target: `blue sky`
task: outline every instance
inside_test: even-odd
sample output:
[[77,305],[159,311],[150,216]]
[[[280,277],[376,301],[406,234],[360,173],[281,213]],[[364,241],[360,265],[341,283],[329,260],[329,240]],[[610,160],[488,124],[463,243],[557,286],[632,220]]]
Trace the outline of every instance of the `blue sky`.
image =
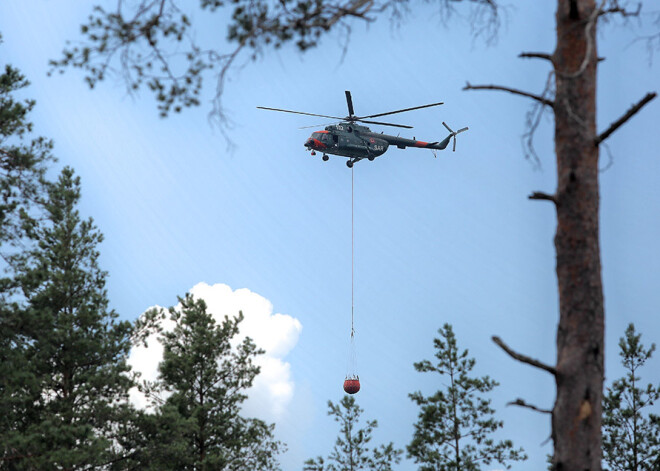
[[[398,122],[414,126],[400,135],[431,141],[447,136],[441,122],[471,130],[460,135],[456,153],[392,149],[375,161],[355,165],[355,304],[358,368],[363,387],[357,398],[367,417],[379,420],[374,442],[392,441],[400,448],[409,442],[418,410],[406,396],[413,391],[434,392],[440,380],[415,372],[412,363],[433,356],[432,340],[442,323],[452,323],[461,346],[477,359],[476,373],[487,374],[502,383],[490,397],[505,425],[501,434],[527,450],[530,460],[511,469],[542,469],[549,449],[549,417],[504,405],[517,396],[546,409],[554,402],[554,384],[550,375],[512,361],[489,340],[499,334],[514,349],[553,364],[558,313],[553,242],[555,218],[551,204],[526,199],[532,191],[554,192],[555,180],[551,116],[544,120],[535,141],[543,168],[537,169],[522,157],[520,138],[530,101],[500,92],[460,91],[465,84],[501,84],[540,94],[550,68],[542,61],[517,59],[518,52],[554,50],[554,6],[549,2],[523,2],[510,9],[496,44],[488,47],[471,39],[467,25],[454,16],[445,27],[433,4],[419,4],[397,30],[385,18],[370,26],[355,24],[348,51],[342,62],[341,37],[328,36],[320,47],[302,55],[287,47],[231,73],[224,100],[235,126],[230,133],[238,148],[231,154],[222,135],[206,119],[211,104],[162,120],[149,93],[129,96],[120,81],[109,80],[90,92],[78,71],[46,77],[48,59],[57,58],[67,39],[74,39],[89,11],[90,2],[26,0],[0,3],[1,59],[22,69],[33,84],[24,94],[38,101],[33,117],[36,133],[54,139],[59,165],[72,165],[83,180],[82,213],[93,217],[106,238],[100,250],[111,304],[123,318],[134,319],[152,305],[168,306],[198,283],[225,284],[235,290],[245,288],[271,302],[273,311],[298,320],[303,327],[295,345],[282,360],[289,364],[293,395],[277,421],[277,436],[290,445],[282,460],[284,470],[300,469],[304,459],[330,452],[338,427],[326,415],[326,400],[339,401],[348,351],[351,304],[351,174],[340,157],[324,162],[305,153],[303,143],[312,130],[298,127],[323,123],[322,119],[257,110],[258,105],[333,115],[346,113],[344,90],[352,90],[356,114],[370,114],[440,101],[445,105],[396,116]],[[607,141],[613,165],[601,173],[601,239],[606,308],[607,379],[620,376],[616,344],[628,322],[634,322],[648,343],[660,340],[660,250],[659,132],[660,104],[656,99]],[[645,94],[660,85],[660,56],[650,63],[647,50],[633,39],[644,29],[607,26],[599,31],[599,55],[607,59],[599,65],[598,128],[603,130]],[[644,373],[644,380],[658,382],[660,365],[655,357]],[[607,166],[609,154],[601,152],[601,166]],[[416,469],[408,460],[399,469]]]

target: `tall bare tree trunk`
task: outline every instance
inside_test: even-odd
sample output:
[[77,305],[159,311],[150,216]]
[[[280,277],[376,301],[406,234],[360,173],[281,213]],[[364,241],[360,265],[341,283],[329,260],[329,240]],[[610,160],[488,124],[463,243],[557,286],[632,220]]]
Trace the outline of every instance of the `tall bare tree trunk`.
[[[601,15],[639,16],[639,11],[629,11],[614,0],[558,0],[556,15],[557,44],[553,55],[536,52],[522,52],[519,57],[551,60],[555,79],[554,101],[549,96],[547,88],[541,96],[501,85],[466,85],[465,90],[499,90],[532,99],[544,107],[552,108],[555,119],[555,147],[558,175],[556,192],[552,196],[542,192],[531,193],[529,199],[553,201],[557,212],[557,227],[555,242],[560,315],[557,333],[557,361],[554,367],[512,350],[497,336],[492,339],[515,359],[551,373],[556,381],[557,395],[552,414],[552,438],[554,443],[553,470],[558,471],[600,471],[602,455],[602,405],[604,374],[604,306],[599,243],[599,145],[658,95],[651,91],[601,133],[597,135],[596,120],[597,65],[597,23]],[[547,412],[519,399],[514,403],[542,412]],[[536,125],[529,121],[531,136]]]
[[604,376],[604,310],[599,241],[599,222],[598,147],[596,143],[596,106],[597,54],[596,39],[597,7],[594,0],[558,0],[556,17],[557,45],[552,58],[555,72],[556,88],[554,110],[558,185],[555,197],[557,213],[557,230],[555,238],[560,315],[557,337],[556,385],[557,395],[552,417],[552,436],[554,443],[553,463],[555,471],[593,471],[601,469],[601,436],[602,392]]

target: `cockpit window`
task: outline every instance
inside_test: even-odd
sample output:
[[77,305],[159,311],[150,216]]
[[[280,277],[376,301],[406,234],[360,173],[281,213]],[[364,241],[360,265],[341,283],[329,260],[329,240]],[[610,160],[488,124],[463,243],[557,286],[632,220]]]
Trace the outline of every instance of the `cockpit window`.
[[326,132],[313,132],[312,134],[312,138],[316,139],[322,142],[329,141],[330,139],[330,134]]

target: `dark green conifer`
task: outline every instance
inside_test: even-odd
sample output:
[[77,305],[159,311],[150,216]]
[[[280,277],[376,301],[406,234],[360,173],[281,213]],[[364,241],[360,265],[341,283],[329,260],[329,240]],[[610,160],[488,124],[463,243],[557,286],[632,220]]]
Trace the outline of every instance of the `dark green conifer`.
[[408,455],[420,464],[421,471],[478,471],[496,462],[509,469],[508,462],[527,459],[522,449],[515,449],[510,439],[497,442],[490,436],[503,426],[503,422],[495,419],[490,399],[483,397],[499,384],[487,376],[479,378],[470,376],[470,372],[474,368],[475,360],[468,357],[468,350],[460,352],[451,325],[446,324],[439,330],[440,338],[434,338],[436,365],[427,360],[414,364],[416,370],[422,372],[432,372],[443,376],[443,380],[448,382],[445,388],[427,397],[420,392],[410,394],[411,399],[421,408],[412,441],[407,447]]
[[[27,117],[35,105],[34,100],[16,98],[30,84],[19,70],[7,64],[0,75],[0,254],[6,264],[8,260],[9,248],[16,246],[34,224],[30,210],[35,202],[40,201],[44,191],[43,178],[49,161],[54,160],[51,154],[52,142],[42,137],[31,137],[32,124]],[[4,288],[0,294],[6,293],[6,278]]]
[[256,418],[246,418],[241,413],[241,406],[247,397],[245,393],[259,372],[259,367],[253,363],[254,358],[263,352],[248,338],[232,347],[232,340],[239,332],[239,325],[243,318],[242,312],[235,318],[225,317],[220,325],[207,310],[205,302],[189,294],[179,299],[181,308],[170,308],[169,316],[175,325],[174,330],[160,334],[165,356],[159,366],[159,389],[170,394],[158,407],[156,414],[143,414],[142,421],[145,440],[140,459],[145,469],[160,470],[259,470],[268,471],[278,469],[277,455],[283,451],[283,444],[273,438],[274,426]]
[[373,448],[369,446],[373,431],[378,425],[376,420],[367,421],[366,426],[360,428],[360,419],[363,409],[357,405],[354,397],[345,395],[338,405],[328,400],[328,415],[332,416],[340,425],[340,433],[336,440],[335,445],[327,459],[319,456],[315,459],[310,459],[305,462],[303,471],[356,471],[361,470],[384,471],[392,471],[392,464],[398,464],[403,451],[394,448],[393,442]]
[[636,333],[634,325],[630,323],[625,332],[625,336],[619,342],[621,362],[626,372],[625,376],[615,381],[606,391],[603,406],[603,457],[608,469],[615,471],[655,471],[660,469],[660,417],[647,411],[660,397],[660,386],[642,385],[639,371],[652,356],[655,349],[655,343],[647,350],[641,342],[641,334]]
[[[20,307],[19,332],[24,340],[19,346],[25,369],[21,373],[23,379],[9,382],[15,389],[10,401],[15,409],[24,412],[24,418],[3,430],[4,460],[15,469],[98,469],[115,459],[116,437],[125,418],[127,393],[133,383],[125,360],[130,348],[131,324],[117,321],[117,314],[109,309],[105,288],[106,273],[99,269],[97,247],[103,238],[90,219],[82,220],[76,208],[80,197],[80,181],[69,168],[65,168],[57,181],[49,186],[47,199],[44,206],[44,220],[33,228],[36,245],[12,257],[16,281],[22,296],[14,305]],[[15,387],[21,381],[25,381],[19,389]]]

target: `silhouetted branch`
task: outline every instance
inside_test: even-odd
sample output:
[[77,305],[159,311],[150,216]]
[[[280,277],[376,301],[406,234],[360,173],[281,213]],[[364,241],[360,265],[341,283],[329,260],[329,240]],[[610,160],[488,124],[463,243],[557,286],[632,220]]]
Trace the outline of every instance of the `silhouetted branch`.
[[[535,58],[544,59],[552,62],[552,58],[551,54],[543,53],[523,52],[518,55],[519,58]],[[601,62],[605,60],[605,58],[601,57],[597,57],[598,62]]]
[[550,54],[545,53],[525,52],[521,52],[518,57],[523,58],[537,58],[544,59],[549,61],[553,60]]
[[617,0],[612,0],[612,7],[605,9],[601,9],[598,16],[602,16],[610,14],[618,14],[624,17],[636,17],[640,15],[642,5],[640,1],[637,5],[637,9],[634,11],[628,10],[624,7],[620,7]]
[[[210,76],[215,78],[215,95],[211,117],[229,141],[226,131],[230,126],[220,98],[231,73],[268,52],[290,43],[301,52],[316,47],[324,35],[338,30],[345,34],[344,53],[350,36],[351,25],[358,21],[368,23],[389,12],[396,20],[407,7],[403,0],[327,0],[291,2],[262,0],[202,1],[198,11],[189,10],[195,8],[176,0],[116,0],[116,8],[111,9],[104,5],[96,5],[81,28],[82,40],[68,45],[59,59],[50,61],[50,73],[71,68],[83,69],[86,81],[91,88],[115,73],[124,81],[130,94],[145,87],[154,94],[161,117],[200,105],[203,87]],[[439,0],[441,18],[449,18],[459,3],[470,9],[469,21],[475,38],[481,36],[488,42],[496,36],[505,10],[497,0]],[[228,20],[225,37],[229,44],[218,50],[214,42],[205,47],[205,41],[197,38],[208,36],[197,32],[206,22],[198,18],[212,14],[222,9]],[[185,4],[185,11],[177,5]]]
[[519,361],[530,365],[535,367],[546,371],[556,376],[557,372],[555,368],[545,364],[537,360],[531,358],[525,355],[520,354],[514,351],[508,347],[498,336],[493,336],[492,340],[499,346],[508,354],[515,359]]
[[532,200],[545,200],[550,201],[556,204],[556,199],[554,195],[550,195],[542,192],[535,192],[531,194],[528,198]]
[[[533,142],[536,130],[540,124],[543,115],[547,108],[542,102],[535,102],[525,115],[526,131],[521,137],[525,158],[531,159],[535,163],[537,167],[541,167],[541,162],[535,149]],[[550,71],[545,86],[540,96],[547,99],[553,95],[554,91],[553,85],[554,71]]]
[[505,91],[513,94],[530,98],[554,109],[554,101],[548,99],[541,96],[508,87],[501,86],[495,85],[472,85],[468,82],[466,82],[466,86],[462,90],[496,90]]
[[538,408],[539,407],[526,403],[522,398],[518,398],[514,401],[512,401],[506,404],[508,406],[513,405],[522,407],[527,408],[533,410],[537,412],[548,414],[552,414],[552,411],[550,410]]
[[522,138],[523,151],[526,158],[530,158],[538,166],[540,166],[540,160],[537,155],[533,143],[533,138],[536,130],[540,123],[541,118],[547,106],[554,110],[555,101],[547,97],[552,96],[553,89],[552,82],[555,73],[551,71],[542,94],[538,95],[526,92],[513,88],[496,85],[473,85],[467,82],[463,90],[496,90],[503,91],[533,99],[535,102],[532,107],[526,114],[526,131]]
[[[600,149],[605,150],[605,154],[607,157],[607,163],[601,168],[599,168],[599,172],[602,173],[608,170],[613,166],[613,156],[611,151],[607,143],[601,143]],[[600,157],[599,160],[601,160]]]
[[633,116],[645,105],[657,96],[657,92],[650,92],[636,104],[631,107],[623,116],[616,121],[612,123],[608,129],[599,135],[595,139],[595,144],[597,146],[611,135],[615,131],[628,120]]

